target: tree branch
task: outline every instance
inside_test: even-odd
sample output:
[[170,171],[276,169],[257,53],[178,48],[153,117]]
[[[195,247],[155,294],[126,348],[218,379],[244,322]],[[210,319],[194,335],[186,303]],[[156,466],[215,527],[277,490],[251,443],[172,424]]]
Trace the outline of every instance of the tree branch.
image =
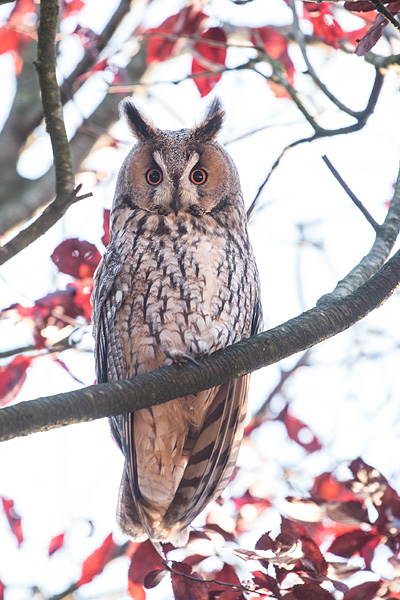
[[356,291],[327,305],[318,306],[275,328],[224,349],[204,358],[198,366],[189,363],[184,365],[171,365],[131,379],[101,384],[74,391],[20,403],[0,410],[0,441],[54,428],[138,410],[210,388],[274,363],[310,347],[348,328],[379,306],[393,293],[400,281],[400,250],[385,264],[379,272]]
[[374,243],[367,255],[363,257],[359,264],[355,267],[340,281],[332,292],[321,297],[317,304],[321,305],[324,303],[335,301],[337,298],[345,296],[358,288],[379,270],[391,252],[400,228],[400,169],[399,171],[394,193],[388,212],[384,221],[377,231]]
[[379,232],[380,226],[375,220],[369,212],[362,203],[352,191],[340,175],[326,155],[322,155],[322,159],[338,182],[351,199],[353,202],[362,213],[370,224],[374,228],[375,232]]
[[62,200],[71,193],[74,183],[74,178],[71,155],[63,118],[60,92],[56,76],[56,64],[55,41],[59,15],[59,5],[58,0],[42,0],[40,7],[40,21],[38,31],[38,39],[37,60],[35,64],[38,74],[42,98],[42,102],[47,131],[50,136],[53,151],[56,181],[56,195]]

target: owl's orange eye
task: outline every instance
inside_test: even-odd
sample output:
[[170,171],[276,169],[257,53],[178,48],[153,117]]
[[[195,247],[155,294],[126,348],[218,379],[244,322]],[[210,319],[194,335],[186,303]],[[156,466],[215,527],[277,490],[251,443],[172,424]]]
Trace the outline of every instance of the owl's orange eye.
[[154,168],[147,171],[145,176],[146,178],[147,183],[154,186],[159,184],[162,182],[163,178],[162,171],[159,169]]
[[200,185],[205,183],[207,179],[207,173],[205,170],[201,169],[194,169],[190,174],[190,181],[196,185]]

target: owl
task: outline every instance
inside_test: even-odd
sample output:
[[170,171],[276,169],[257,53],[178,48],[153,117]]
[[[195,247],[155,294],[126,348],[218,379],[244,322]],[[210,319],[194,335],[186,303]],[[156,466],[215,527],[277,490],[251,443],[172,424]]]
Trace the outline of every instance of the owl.
[[[224,113],[219,101],[214,100],[202,122],[191,129],[168,131],[158,129],[139,111],[131,99],[123,99],[121,109],[137,141],[123,163],[118,176],[110,221],[110,243],[95,276],[93,296],[93,319],[97,381],[102,382],[131,378],[169,364],[188,360],[199,361],[205,356],[260,331],[261,318],[259,277],[248,235],[246,214],[237,170],[228,153],[215,139],[222,126]],[[190,523],[209,502],[219,496],[226,486],[234,468],[243,432],[250,376],[244,376],[211,389],[110,419],[111,431],[125,458],[116,517],[122,530],[135,540],[150,539],[155,545],[169,541],[176,545],[186,544]]]

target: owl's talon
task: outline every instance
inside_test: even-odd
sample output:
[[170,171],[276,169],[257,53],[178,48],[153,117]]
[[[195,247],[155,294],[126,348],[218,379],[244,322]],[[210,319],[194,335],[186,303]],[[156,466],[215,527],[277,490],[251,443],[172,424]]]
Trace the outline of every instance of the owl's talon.
[[174,364],[181,364],[187,361],[188,361],[196,365],[196,366],[200,366],[199,362],[194,358],[193,357],[182,352],[177,350],[173,350],[168,353],[168,357],[172,360]]

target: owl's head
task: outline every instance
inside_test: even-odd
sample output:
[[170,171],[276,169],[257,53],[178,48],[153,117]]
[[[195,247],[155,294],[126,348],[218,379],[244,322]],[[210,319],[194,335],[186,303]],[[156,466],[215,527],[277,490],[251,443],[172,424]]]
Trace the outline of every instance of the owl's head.
[[160,215],[167,215],[171,218],[182,217],[203,219],[223,211],[228,214],[231,209],[245,218],[239,180],[235,165],[226,150],[215,141],[223,123],[224,113],[219,100],[213,100],[202,122],[191,129],[184,129],[177,131],[166,131],[156,128],[137,108],[130,98],[125,98],[120,105],[121,114],[126,117],[132,132],[137,139],[137,143],[129,153],[120,170],[114,200],[113,213],[118,212],[120,217],[130,209],[139,210]]

